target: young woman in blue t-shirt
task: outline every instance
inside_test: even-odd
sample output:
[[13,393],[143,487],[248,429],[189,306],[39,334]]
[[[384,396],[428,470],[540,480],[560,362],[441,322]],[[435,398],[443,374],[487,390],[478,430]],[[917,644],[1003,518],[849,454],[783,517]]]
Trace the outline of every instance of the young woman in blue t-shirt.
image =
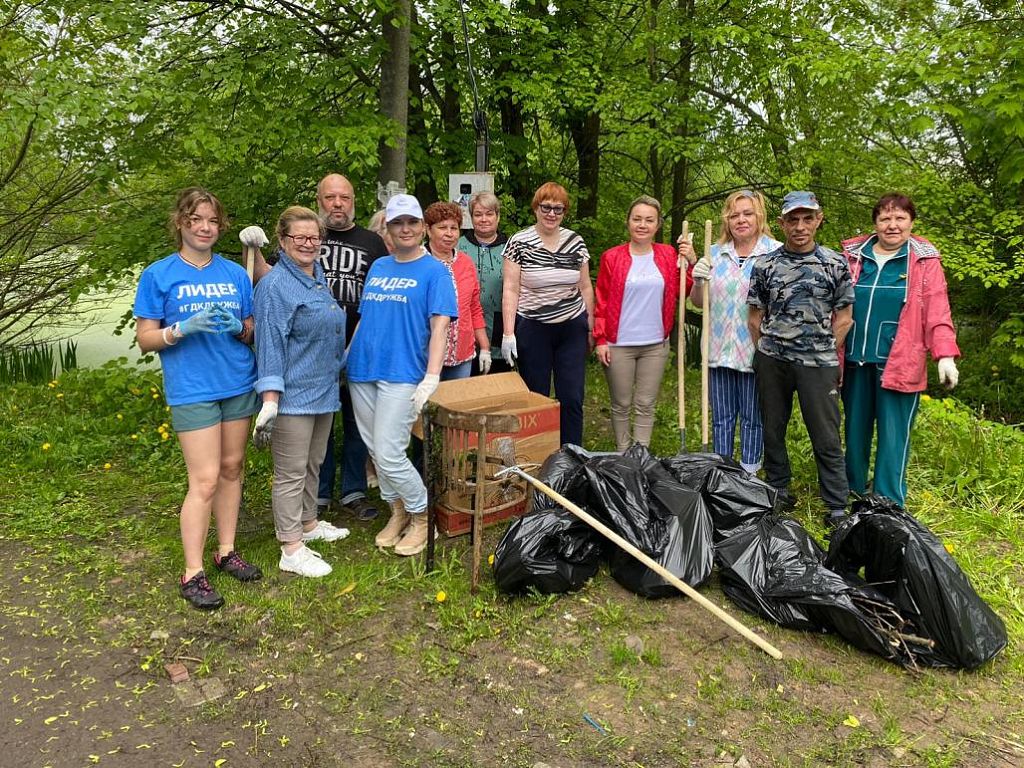
[[223,205],[214,195],[196,186],[180,192],[170,222],[179,250],[144,269],[140,279],[134,306],[137,340],[141,351],[160,353],[166,397],[187,468],[188,490],[179,514],[185,565],[179,584],[181,596],[198,609],[214,609],[223,605],[223,599],[209,583],[203,568],[204,547],[212,511],[217,526],[218,550],[214,557],[214,566],[243,582],[261,578],[261,569],[245,561],[236,551],[234,541],[241,495],[241,477],[250,418],[259,408],[253,387],[256,377],[255,359],[250,346],[253,337],[252,286],[243,268],[213,252],[213,246],[228,224]]
[[350,346],[347,373],[357,425],[377,469],[381,496],[391,507],[391,518],[374,540],[378,547],[394,547],[395,554],[409,556],[422,552],[427,540],[427,496],[425,484],[406,454],[413,423],[439,383],[450,321],[458,317],[455,289],[449,269],[426,253],[422,245],[426,228],[420,203],[412,195],[400,194],[389,199],[386,209],[387,228],[393,243],[393,253],[374,261],[367,275],[359,309],[361,318]]

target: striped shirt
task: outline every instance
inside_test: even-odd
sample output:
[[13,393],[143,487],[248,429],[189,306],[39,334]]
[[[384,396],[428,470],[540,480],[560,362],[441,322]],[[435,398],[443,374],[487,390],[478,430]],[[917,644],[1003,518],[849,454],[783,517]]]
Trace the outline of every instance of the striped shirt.
[[553,252],[545,246],[535,227],[531,226],[510,237],[504,253],[505,258],[521,267],[520,291],[517,312],[524,317],[545,323],[556,323],[574,319],[585,312],[586,307],[579,289],[581,267],[589,260],[589,254],[581,236],[572,230],[560,228],[557,248]]

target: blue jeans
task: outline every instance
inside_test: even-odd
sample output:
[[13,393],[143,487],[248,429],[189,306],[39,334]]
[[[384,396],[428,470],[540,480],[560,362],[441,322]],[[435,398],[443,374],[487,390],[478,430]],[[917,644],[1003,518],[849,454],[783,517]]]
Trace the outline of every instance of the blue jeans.
[[470,375],[474,358],[461,363],[449,366],[443,366],[440,375],[440,381],[447,381],[468,378]]
[[[366,464],[368,452],[360,434],[355,420],[349,386],[341,386],[341,411],[343,431],[341,453],[341,504],[348,504],[365,497],[367,489],[366,472]],[[332,425],[328,440],[324,461],[321,467],[317,503],[322,506],[328,505],[333,497],[336,478],[337,463],[335,453],[334,423]],[[337,414],[333,422],[337,423]]]
[[587,312],[565,322],[543,323],[517,315],[515,330],[517,340],[519,373],[529,390],[549,397],[551,392],[551,379],[554,374],[555,396],[560,404],[560,443],[582,444],[584,387],[589,334]]
[[427,511],[427,492],[423,480],[406,454],[410,439],[412,426],[416,419],[411,399],[417,385],[377,381],[373,382],[353,382],[349,384],[358,429],[377,469],[381,496],[388,504],[400,498],[409,514],[418,514]]

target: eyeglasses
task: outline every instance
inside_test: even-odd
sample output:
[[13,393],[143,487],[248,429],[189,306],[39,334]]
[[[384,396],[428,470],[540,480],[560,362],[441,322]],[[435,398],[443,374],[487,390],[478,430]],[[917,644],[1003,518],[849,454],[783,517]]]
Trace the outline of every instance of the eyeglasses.
[[552,205],[550,204],[542,203],[538,206],[541,212],[551,214],[560,215],[564,214],[566,209],[564,205]]
[[322,238],[319,236],[297,235],[291,235],[287,234],[283,236],[291,239],[295,245],[304,245],[302,244],[318,245],[322,242]]

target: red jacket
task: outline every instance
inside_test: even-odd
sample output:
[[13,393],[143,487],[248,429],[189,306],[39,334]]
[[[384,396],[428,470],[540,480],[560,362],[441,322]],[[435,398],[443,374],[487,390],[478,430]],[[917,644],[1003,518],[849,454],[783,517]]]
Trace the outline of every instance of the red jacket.
[[[605,251],[600,259],[596,290],[593,333],[596,345],[612,344],[616,342],[625,283],[631,264],[629,244],[625,243]],[[662,305],[664,332],[666,339],[673,326],[676,315],[679,290],[680,271],[677,265],[677,250],[669,245],[653,243],[654,262],[665,280],[665,290]],[[688,296],[694,283],[688,274],[685,289]]]
[[[938,250],[926,239],[912,235],[909,244],[907,287],[903,308],[900,313],[896,334],[881,376],[881,387],[895,391],[909,393],[924,391],[927,387],[927,352],[931,352],[933,359],[960,356],[950,310],[946,283]],[[862,266],[862,249],[876,234],[860,236],[843,241],[842,246],[854,284],[859,278]],[[840,366],[842,366],[845,349],[840,349]]]

